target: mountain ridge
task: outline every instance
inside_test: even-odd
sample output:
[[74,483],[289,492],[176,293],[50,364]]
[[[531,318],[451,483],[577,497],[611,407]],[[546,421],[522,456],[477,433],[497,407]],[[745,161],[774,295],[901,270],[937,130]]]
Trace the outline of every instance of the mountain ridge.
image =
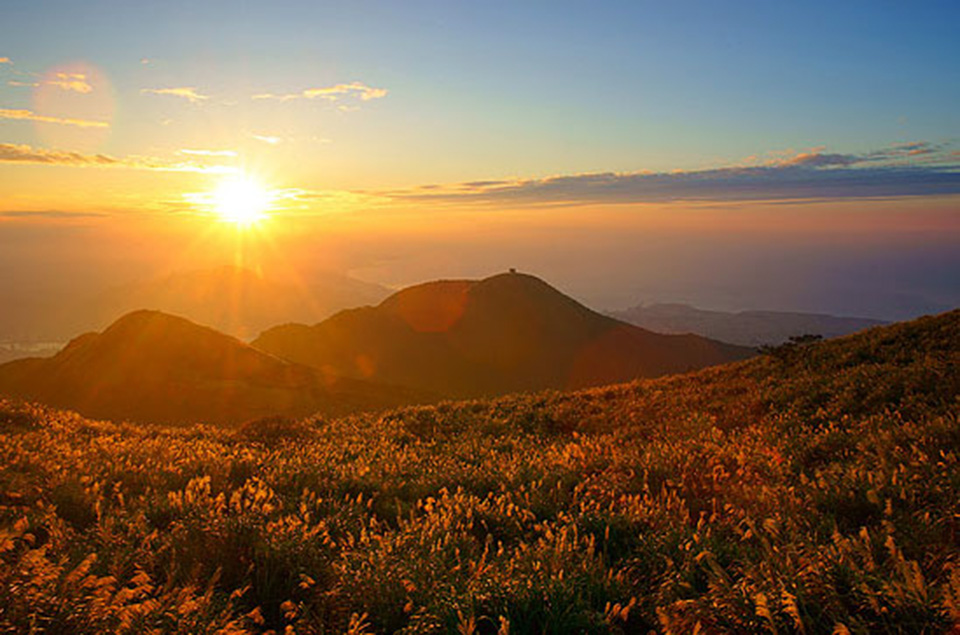
[[314,325],[289,324],[268,329],[252,342],[254,346],[287,359],[347,376],[377,380],[391,384],[436,390],[450,397],[471,397],[539,389],[580,387],[683,371],[747,357],[751,350],[691,335],[661,335],[600,315],[532,275],[510,272],[478,280],[443,280],[411,286],[386,298],[378,306],[344,311]]
[[182,318],[151,310],[140,310],[124,315],[100,333],[86,333],[75,338],[51,358],[29,358],[0,365],[0,390],[9,394],[75,410],[84,415],[108,419],[181,424],[202,420],[220,424],[235,424],[251,418],[279,414],[303,416],[314,412],[339,414],[418,401],[421,397],[408,391],[332,375],[284,360],[248,345],[238,339]]
[[[181,316],[245,340],[278,323],[300,320],[320,320],[344,308],[379,302],[391,292],[379,285],[358,280],[340,273],[320,271],[299,275],[289,272],[258,272],[242,266],[223,265],[209,268],[180,270],[104,288],[84,286],[73,291],[67,299],[61,294],[18,301],[16,314],[8,319],[0,319],[0,339],[6,338],[14,342],[47,341],[66,341],[77,333],[102,330],[124,315],[140,309],[150,309]],[[9,350],[7,357],[15,356],[15,351]]]

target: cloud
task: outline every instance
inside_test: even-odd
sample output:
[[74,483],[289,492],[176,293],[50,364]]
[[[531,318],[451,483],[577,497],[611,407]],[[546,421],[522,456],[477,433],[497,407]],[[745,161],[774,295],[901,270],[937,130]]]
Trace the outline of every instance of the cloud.
[[6,83],[11,86],[22,87],[36,87],[40,86],[40,82],[23,82],[15,80],[10,80]]
[[310,99],[317,98],[321,98],[331,100],[336,100],[345,95],[358,97],[364,101],[381,98],[385,97],[388,93],[386,89],[370,87],[360,82],[352,82],[348,84],[339,84],[329,87],[310,89],[303,91],[303,96]]
[[12,60],[8,57],[0,57],[0,64],[8,64],[12,65],[13,64]]
[[87,120],[72,118],[64,118],[41,115],[25,109],[0,109],[0,119],[23,120],[36,121],[36,122],[94,128],[105,128],[110,126],[109,122]]
[[234,157],[238,156],[238,152],[231,150],[211,150],[189,149],[181,149],[177,151],[182,154],[199,156],[216,157]]
[[151,88],[141,89],[141,94],[149,94],[173,96],[186,99],[192,103],[199,103],[210,98],[209,96],[198,93],[196,87],[172,87],[170,88],[161,88],[153,89]]
[[96,218],[109,216],[108,214],[100,212],[71,212],[59,210],[0,210],[0,219],[4,218],[9,219],[38,218]]
[[84,154],[76,152],[37,148],[26,145],[0,143],[0,163],[11,163],[48,165],[55,166],[123,168],[149,170],[183,172],[194,172],[212,174],[229,174],[237,171],[236,167],[217,165],[205,165],[187,162],[175,162],[154,157],[133,156],[122,158],[117,158],[100,154]]
[[905,159],[914,162],[919,160],[931,162],[942,162],[949,156],[950,148],[948,143],[912,142],[908,143],[895,144],[887,148],[866,155],[867,160],[876,161],[893,161]]
[[565,175],[536,179],[476,181],[379,193],[396,199],[426,201],[533,204],[631,203],[682,201],[805,200],[839,198],[871,198],[960,194],[960,162],[947,145],[918,142],[861,154],[826,153],[821,150],[796,153],[757,165],[668,172],[596,173]]
[[276,145],[282,142],[283,140],[281,137],[264,135],[250,134],[251,138],[271,145]]
[[849,166],[862,161],[862,159],[856,155],[815,152],[800,153],[788,159],[782,161],[779,165],[788,166],[797,166],[813,168],[817,168],[835,166]]
[[345,97],[350,97],[366,101],[385,97],[388,93],[387,89],[371,87],[361,82],[356,81],[348,83],[342,83],[327,87],[309,88],[297,93],[276,94],[264,93],[253,95],[251,99],[286,101],[297,99],[324,99],[330,101],[337,101]]
[[105,155],[88,155],[75,152],[51,150],[36,148],[27,145],[9,144],[0,144],[0,162],[11,163],[35,163],[55,165],[92,166],[103,166],[120,165],[121,161]]
[[277,94],[271,93],[261,93],[252,95],[251,99],[258,100],[265,100],[286,101],[303,98],[303,94],[299,93]]
[[93,91],[92,85],[87,82],[87,76],[83,73],[73,73],[57,72],[52,79],[47,80],[46,83],[50,85],[56,86],[64,90],[86,94]]

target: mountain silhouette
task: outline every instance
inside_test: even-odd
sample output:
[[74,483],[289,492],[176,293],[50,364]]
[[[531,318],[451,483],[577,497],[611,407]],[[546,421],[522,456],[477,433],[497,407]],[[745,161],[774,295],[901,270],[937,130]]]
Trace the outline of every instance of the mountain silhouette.
[[109,419],[180,424],[201,421],[210,423],[229,424],[272,414],[306,415],[314,413],[337,414],[387,407],[419,400],[412,392],[339,377],[280,359],[255,349],[235,338],[181,318],[156,311],[140,310],[122,317],[101,333],[89,333],[76,338],[53,357],[17,360],[0,366],[0,392],[77,411],[86,416]]
[[438,392],[451,397],[471,397],[548,388],[576,388],[675,373],[749,357],[753,350],[692,335],[660,335],[596,313],[534,276],[509,272],[478,281],[463,280],[439,281],[413,286],[392,295],[377,306],[343,311],[316,325],[288,324],[267,330],[252,345],[283,358],[339,375]]
[[378,302],[391,293],[386,288],[333,273],[317,273],[301,283],[283,279],[274,279],[243,267],[223,266],[217,268],[180,272],[151,280],[112,289],[99,297],[93,303],[97,311],[97,327],[131,311],[146,308],[181,316],[243,339],[250,338],[265,329],[284,322],[323,319],[342,309]]
[[753,346],[779,344],[786,341],[791,337],[806,334],[818,334],[827,338],[850,334],[887,323],[879,320],[811,313],[771,311],[743,311],[734,313],[704,310],[680,303],[662,303],[647,305],[638,305],[622,311],[610,312],[611,316],[640,327],[663,333],[692,333],[737,344]]
[[[339,273],[318,271],[299,277],[282,273],[262,274],[244,267],[221,266],[212,268],[182,271],[121,285],[104,288],[86,283],[70,290],[51,293],[39,288],[12,295],[6,311],[0,312],[0,342],[28,343],[37,342],[64,342],[78,333],[102,330],[127,313],[142,309],[156,310],[183,317],[245,340],[277,324],[298,321],[313,322],[324,319],[343,309],[380,302],[392,292],[387,288],[348,277]],[[0,357],[10,359],[29,356],[16,350],[0,351]]]

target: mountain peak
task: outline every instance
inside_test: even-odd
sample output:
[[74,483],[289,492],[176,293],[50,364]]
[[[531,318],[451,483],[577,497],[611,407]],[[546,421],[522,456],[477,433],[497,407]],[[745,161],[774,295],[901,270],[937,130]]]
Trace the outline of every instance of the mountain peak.
[[155,333],[164,332],[184,332],[205,333],[218,337],[232,340],[235,338],[220,333],[209,327],[198,324],[186,318],[161,311],[152,309],[139,309],[128,313],[120,317],[103,332],[104,336],[112,335],[134,331],[150,331]]
[[0,389],[18,396],[76,410],[88,416],[165,423],[204,421],[211,423],[238,423],[254,417],[275,414],[305,415],[316,412],[339,413],[395,405],[412,400],[409,393],[340,377],[286,361],[258,350],[233,337],[178,316],[154,310],[137,310],[124,315],[101,333],[89,333],[75,339],[53,358],[32,360],[30,365],[13,363],[0,367]]
[[463,319],[469,317],[489,322],[522,320],[534,313],[546,314],[562,310],[590,311],[536,276],[512,271],[477,280],[439,280],[415,285],[396,292],[382,302],[379,308],[402,319],[418,332],[445,332],[451,330]]
[[127,313],[116,320],[109,328],[130,328],[141,327],[159,324],[180,325],[195,325],[194,323],[185,318],[154,309],[139,309]]
[[682,371],[750,356],[752,351],[693,336],[667,336],[655,334],[596,313],[535,276],[510,271],[480,280],[440,280],[403,289],[369,310],[345,312],[311,327],[288,325],[268,330],[253,342],[255,347],[315,368],[330,368],[339,374],[443,393],[451,397],[469,397],[536,389],[594,385]]

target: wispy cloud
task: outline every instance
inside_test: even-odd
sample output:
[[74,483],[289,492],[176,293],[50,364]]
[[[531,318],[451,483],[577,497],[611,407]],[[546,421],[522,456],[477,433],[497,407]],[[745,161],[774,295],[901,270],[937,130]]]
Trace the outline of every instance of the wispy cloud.
[[781,161],[774,162],[774,165],[787,167],[791,166],[798,167],[819,168],[841,166],[849,166],[862,161],[862,159],[856,155],[832,153],[826,153],[814,151],[802,152]]
[[250,137],[258,141],[272,145],[276,145],[282,142],[284,140],[280,137],[276,136],[263,135],[251,134]]
[[75,152],[32,147],[28,145],[0,143],[0,163],[38,164],[42,165],[84,167],[123,168],[164,171],[209,173],[207,174],[229,174],[238,171],[234,166],[209,165],[187,162],[177,162],[154,157],[133,156],[121,158],[100,154],[86,154]]
[[108,122],[71,118],[65,118],[42,115],[38,114],[26,109],[0,109],[0,119],[22,120],[90,128],[106,128],[110,125]]
[[840,198],[868,198],[960,194],[960,161],[947,144],[917,143],[896,145],[863,154],[828,153],[821,149],[789,154],[754,165],[668,172],[599,173],[565,175],[536,179],[489,180],[426,186],[405,190],[379,193],[397,199],[461,202],[534,204],[624,203],[692,201],[801,200]]
[[97,154],[93,155],[67,151],[50,150],[41,148],[34,148],[28,145],[8,144],[0,144],[0,162],[11,163],[35,163],[55,165],[92,166],[108,166],[122,164],[120,160],[104,155]]
[[181,149],[177,151],[181,154],[210,157],[234,157],[238,156],[238,152],[231,150],[214,150],[192,149]]
[[149,88],[141,89],[141,94],[150,94],[171,96],[186,99],[192,103],[199,103],[209,99],[209,96],[198,93],[196,87],[170,87],[168,88]]
[[271,93],[264,93],[253,95],[252,98],[256,100],[271,100],[286,101],[298,99],[322,99],[330,101],[338,101],[344,98],[354,98],[364,101],[383,98],[389,93],[387,89],[371,87],[361,82],[355,81],[348,83],[342,83],[331,86],[305,89],[296,93],[275,94]]
[[389,93],[386,89],[370,87],[360,82],[354,82],[347,84],[339,84],[329,87],[310,89],[303,91],[304,98],[321,98],[331,100],[337,100],[344,96],[354,96],[366,101],[385,97]]
[[47,84],[58,87],[64,90],[86,94],[93,91],[93,87],[87,80],[86,74],[82,73],[76,73],[58,72],[51,78],[46,81]]
[[256,100],[264,100],[287,101],[303,98],[305,96],[301,93],[288,93],[284,94],[266,93],[260,93],[252,95],[251,99]]
[[919,162],[942,162],[947,160],[948,143],[935,144],[923,141],[913,142],[896,144],[877,150],[860,154],[845,154],[825,152],[823,147],[816,148],[801,152],[787,152],[783,156],[767,161],[765,165],[782,166],[798,166],[815,168],[838,167],[872,164],[884,164],[888,165],[903,164],[915,164]]
[[[66,91],[84,94],[91,93],[94,89],[93,85],[88,81],[88,76],[84,73],[79,73],[57,72],[52,77],[43,81],[36,80],[28,81],[11,80],[7,81],[7,85],[18,87],[29,87],[34,88],[44,85],[54,86]],[[14,72],[18,75],[23,76],[36,77],[37,75],[33,73]]]
[[8,57],[0,57],[0,64],[13,64],[12,60]]
[[13,219],[24,219],[47,218],[65,219],[88,218],[97,218],[109,216],[108,214],[100,212],[82,212],[55,210],[2,210],[0,213],[0,218]]

